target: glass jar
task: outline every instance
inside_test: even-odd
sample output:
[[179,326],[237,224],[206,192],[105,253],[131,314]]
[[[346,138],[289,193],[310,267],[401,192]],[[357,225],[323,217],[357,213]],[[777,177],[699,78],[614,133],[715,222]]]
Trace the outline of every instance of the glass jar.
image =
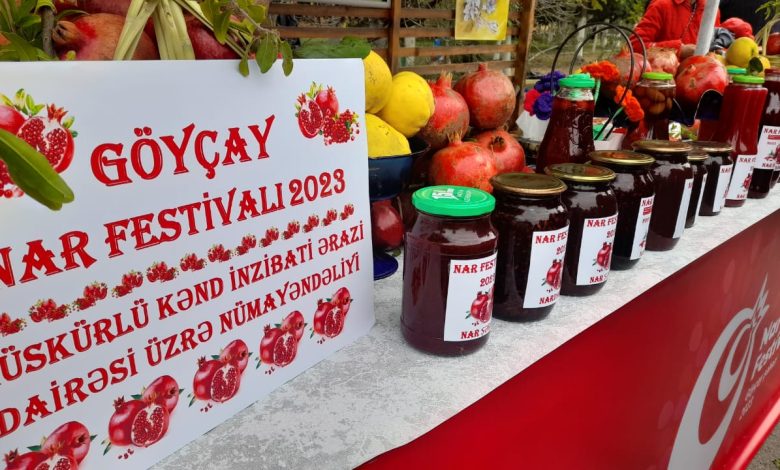
[[[698,134],[698,140],[705,141],[709,141],[714,140],[717,136],[719,122],[718,118],[710,116],[703,116],[701,119]],[[733,77],[737,75],[746,75],[746,68],[731,67],[727,67],[727,70],[729,78],[729,83],[733,82]]]
[[767,89],[762,86],[764,81],[761,77],[746,75],[738,75],[733,77],[733,82],[727,86],[724,92],[719,121],[718,140],[728,143],[733,147],[732,159],[736,161],[727,193],[725,206],[730,207],[739,207],[743,205],[747,196],[754,165],[756,161],[759,128],[767,93]]
[[768,92],[761,120],[761,131],[757,147],[757,158],[748,193],[748,198],[764,198],[775,184],[780,173],[780,163],[777,159],[777,150],[780,139],[780,69],[770,68],[765,71],[765,81],[764,85]]
[[567,188],[560,197],[568,210],[570,223],[564,263],[561,290],[562,295],[581,296],[590,295],[599,291],[608,279],[618,216],[617,198],[609,184],[615,179],[615,172],[603,166],[568,163],[548,166],[545,171],[549,175],[565,181]]
[[560,294],[561,280],[569,226],[568,213],[559,196],[567,187],[562,181],[547,175],[516,173],[498,175],[491,179],[496,200],[496,208],[492,215],[492,221],[499,233],[498,254],[493,313],[496,318],[515,321],[533,321],[546,317],[552,309]]
[[495,278],[497,243],[497,233],[490,220],[490,215],[495,206],[495,200],[490,194],[477,189],[453,186],[433,186],[420,189],[413,194],[412,202],[418,214],[411,229],[406,232],[404,262],[401,325],[403,336],[415,348],[438,355],[458,355],[473,352],[485,344],[490,331],[493,287]]
[[653,181],[650,175],[650,166],[656,161],[648,155],[630,151],[598,151],[590,153],[590,160],[594,163],[610,169],[617,175],[611,185],[617,199],[619,214],[612,256],[612,269],[628,269],[632,267],[638,262],[644,251],[653,208],[655,191]]
[[730,157],[732,149],[729,144],[713,141],[695,141],[691,143],[695,149],[705,152],[709,155],[704,164],[707,170],[707,178],[704,188],[699,215],[704,216],[714,216],[719,214],[725,202],[726,194],[731,177],[733,166],[733,161]]
[[708,176],[708,171],[705,164],[709,154],[695,148],[688,156],[688,160],[691,165],[693,172],[693,184],[690,201],[686,218],[685,228],[690,228],[694,226],[696,219],[701,207],[703,193],[703,189],[707,182]]
[[560,88],[554,98],[551,116],[544,136],[539,147],[536,164],[536,173],[544,173],[544,167],[554,164],[571,162],[580,163],[586,163],[588,153],[594,150],[593,135],[594,97],[592,91],[595,86],[595,80],[588,74],[573,74],[558,81]]
[[671,250],[677,243],[682,235],[690,201],[693,184],[693,172],[690,164],[687,160],[687,155],[692,149],[691,145],[686,143],[657,140],[636,141],[633,146],[636,151],[651,155],[656,161],[651,167],[651,175],[654,181],[655,193],[654,209],[651,218],[646,248],[652,251],[662,251]]
[[660,72],[647,72],[642,74],[642,78],[636,85],[633,92],[645,114],[644,120],[647,131],[642,139],[669,139],[668,129],[669,123],[668,118],[671,111],[675,96],[676,86],[674,78],[672,74]]

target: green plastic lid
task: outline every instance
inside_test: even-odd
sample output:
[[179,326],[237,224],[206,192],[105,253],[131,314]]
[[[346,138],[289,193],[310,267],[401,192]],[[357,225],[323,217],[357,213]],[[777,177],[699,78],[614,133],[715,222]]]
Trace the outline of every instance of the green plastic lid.
[[427,187],[417,190],[412,197],[412,204],[419,210],[432,215],[456,217],[472,217],[487,214],[493,211],[495,207],[495,199],[491,194],[478,189],[466,187],[442,185]]
[[642,79],[659,80],[671,80],[674,78],[672,74],[663,72],[646,72],[642,74]]
[[750,75],[736,75],[732,78],[734,83],[749,84],[763,84],[765,80],[761,77]]
[[581,73],[579,74],[573,74],[559,80],[559,85],[563,87],[574,88],[595,88],[595,81],[589,73]]
[[745,75],[747,72],[745,68],[737,67],[727,67],[727,71],[729,75]]

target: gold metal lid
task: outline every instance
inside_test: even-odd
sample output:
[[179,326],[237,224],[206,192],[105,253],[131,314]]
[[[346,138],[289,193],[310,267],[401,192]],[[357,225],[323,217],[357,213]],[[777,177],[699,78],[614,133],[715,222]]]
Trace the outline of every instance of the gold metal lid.
[[718,142],[714,141],[694,141],[692,143],[693,147],[709,154],[727,154],[731,153],[732,149],[731,145],[727,143]]
[[702,162],[709,158],[709,154],[700,149],[695,149],[690,152],[687,157],[688,161],[693,162]]
[[547,196],[558,195],[567,189],[567,186],[560,180],[551,176],[532,173],[507,173],[495,176],[490,181],[495,191],[505,192],[522,195],[533,196]]
[[632,146],[635,151],[653,154],[682,154],[689,153],[693,147],[688,143],[678,141],[658,140],[641,140],[633,143]]
[[545,173],[565,181],[592,183],[605,183],[614,180],[616,175],[611,169],[596,165],[589,165],[573,163],[564,163],[551,165],[545,168]]
[[593,151],[588,154],[590,160],[594,162],[611,164],[623,166],[644,166],[649,165],[655,162],[654,158],[648,155],[632,151],[616,150],[605,150],[601,151]]

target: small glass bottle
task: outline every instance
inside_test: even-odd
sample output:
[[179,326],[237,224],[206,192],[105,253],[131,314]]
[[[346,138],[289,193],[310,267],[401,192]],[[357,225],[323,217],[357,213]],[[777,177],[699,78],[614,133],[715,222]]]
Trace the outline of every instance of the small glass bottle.
[[630,151],[598,151],[590,153],[590,158],[593,163],[613,170],[616,176],[611,186],[617,198],[619,214],[612,258],[612,268],[620,270],[631,268],[637,263],[644,252],[653,208],[655,191],[653,180],[650,174],[650,166],[656,161],[648,155]]
[[780,173],[780,163],[777,158],[778,143],[780,143],[780,69],[770,68],[765,71],[765,86],[768,92],[761,120],[761,132],[757,147],[757,158],[748,193],[748,198],[764,198],[774,186]]
[[559,163],[585,163],[589,152],[594,151],[593,134],[594,98],[592,90],[595,86],[595,80],[588,74],[573,74],[558,81],[560,89],[554,97],[551,117],[537,154],[536,173],[543,173],[546,166]]
[[685,228],[690,228],[694,226],[696,219],[701,207],[702,199],[704,193],[703,188],[707,185],[708,173],[705,163],[708,158],[708,154],[699,150],[693,150],[688,156],[688,160],[692,167],[694,180],[685,224]]
[[645,114],[645,122],[647,131],[642,138],[668,140],[669,136],[668,129],[669,123],[668,118],[671,111],[675,96],[676,86],[673,74],[658,72],[647,72],[642,74],[642,79],[636,85],[633,92]]
[[[705,141],[710,141],[716,139],[717,137],[719,123],[719,119],[710,119],[707,117],[701,117],[698,135],[698,140]],[[727,68],[730,84],[733,79],[733,77],[737,75],[745,75],[747,72],[745,68],[731,67],[731,66]]]
[[563,270],[561,289],[562,295],[581,296],[590,295],[599,291],[607,281],[611,264],[613,246],[618,218],[618,208],[616,196],[609,184],[615,179],[615,172],[603,166],[568,163],[548,166],[545,171],[549,175],[565,181],[567,187],[561,198],[569,213],[570,224]]
[[437,355],[458,355],[470,353],[484,345],[490,332],[497,251],[497,233],[490,220],[490,215],[495,206],[495,200],[490,194],[477,189],[453,186],[433,186],[420,189],[413,194],[412,201],[417,213],[413,226],[406,234],[405,242],[401,326],[404,337],[414,347]]
[[498,256],[493,313],[496,318],[514,321],[529,321],[538,320],[548,315],[559,297],[569,224],[567,210],[561,200],[561,194],[567,186],[558,179],[547,175],[516,173],[498,175],[491,180],[496,200],[496,208],[492,215],[492,221],[499,234]]
[[636,151],[651,155],[656,161],[651,167],[651,174],[654,182],[655,192],[654,206],[649,229],[646,248],[652,251],[664,251],[673,249],[682,235],[688,211],[693,184],[693,172],[686,155],[693,149],[688,143],[657,140],[636,141],[633,146]]
[[729,144],[713,141],[693,141],[692,144],[695,149],[707,153],[709,157],[705,160],[704,164],[707,169],[707,179],[703,191],[703,195],[699,215],[704,216],[714,216],[719,214],[725,203],[727,189],[730,181],[733,168],[733,162],[730,156],[732,148]]

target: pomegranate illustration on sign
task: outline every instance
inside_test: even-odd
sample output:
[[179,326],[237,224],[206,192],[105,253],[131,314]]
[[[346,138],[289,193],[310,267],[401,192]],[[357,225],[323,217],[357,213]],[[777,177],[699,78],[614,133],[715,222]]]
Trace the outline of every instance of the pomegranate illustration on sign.
[[545,279],[542,284],[547,284],[551,287],[548,291],[556,290],[560,289],[562,274],[562,260],[555,259],[552,263],[546,274]]
[[331,87],[326,87],[312,82],[309,90],[299,96],[295,105],[297,121],[301,134],[309,140],[322,134],[325,145],[344,143],[354,140],[354,136],[359,133],[358,115],[348,109],[339,113],[339,104],[335,90]]
[[317,343],[322,344],[328,338],[335,338],[343,331],[344,325],[353,300],[349,291],[345,286],[337,290],[330,298],[318,301],[317,309],[314,314],[312,330],[310,337],[312,337],[316,334],[321,336]]
[[475,318],[478,321],[474,323],[475,327],[481,323],[486,323],[490,321],[492,312],[493,290],[486,292],[478,292],[477,296],[472,303],[468,314],[466,318],[471,317]]
[[297,354],[298,346],[302,338],[306,325],[303,315],[298,311],[293,311],[278,324],[273,327],[267,324],[264,329],[264,335],[260,344],[260,356],[258,360],[256,368],[260,368],[261,365],[265,364],[271,367],[264,373],[271,374],[276,370],[276,367],[284,367],[290,364],[295,358]]
[[96,436],[90,434],[84,425],[76,421],[71,421],[60,426],[42,440],[42,444],[35,446],[28,447],[28,452],[20,454],[18,450],[13,450],[5,455],[6,470],[46,470],[50,469],[63,470],[77,470],[79,465],[88,454],[91,442]]
[[239,391],[242,375],[248,363],[250,354],[248,347],[244,341],[237,339],[226,345],[219,354],[208,360],[204,357],[198,359],[198,369],[193,380],[193,392],[190,407],[196,399],[208,402],[200,411],[207,412],[213,407],[212,402],[223,403],[233,398]]
[[599,266],[604,269],[609,269],[611,261],[612,248],[612,244],[604,241],[602,248],[598,252],[594,264],[600,265]]
[[126,459],[131,457],[134,452],[132,446],[141,448],[148,447],[161,440],[167,432],[171,415],[178,404],[179,396],[182,391],[174,378],[168,375],[164,375],[153,381],[137,395],[132,395],[130,400],[122,396],[114,400],[114,412],[110,419],[108,426],[108,439],[103,442],[105,446],[104,454],[108,452],[113,446],[128,447],[126,451],[118,456],[118,459]]
[[[58,173],[64,172],[71,164],[74,154],[74,138],[78,134],[71,129],[74,120],[72,116],[66,117],[67,111],[52,104],[36,104],[32,97],[22,90],[18,90],[13,99],[0,94],[0,128],[15,135],[25,141],[44,156]],[[0,198],[13,198],[20,197],[24,194],[11,178],[6,164],[0,160]]]

